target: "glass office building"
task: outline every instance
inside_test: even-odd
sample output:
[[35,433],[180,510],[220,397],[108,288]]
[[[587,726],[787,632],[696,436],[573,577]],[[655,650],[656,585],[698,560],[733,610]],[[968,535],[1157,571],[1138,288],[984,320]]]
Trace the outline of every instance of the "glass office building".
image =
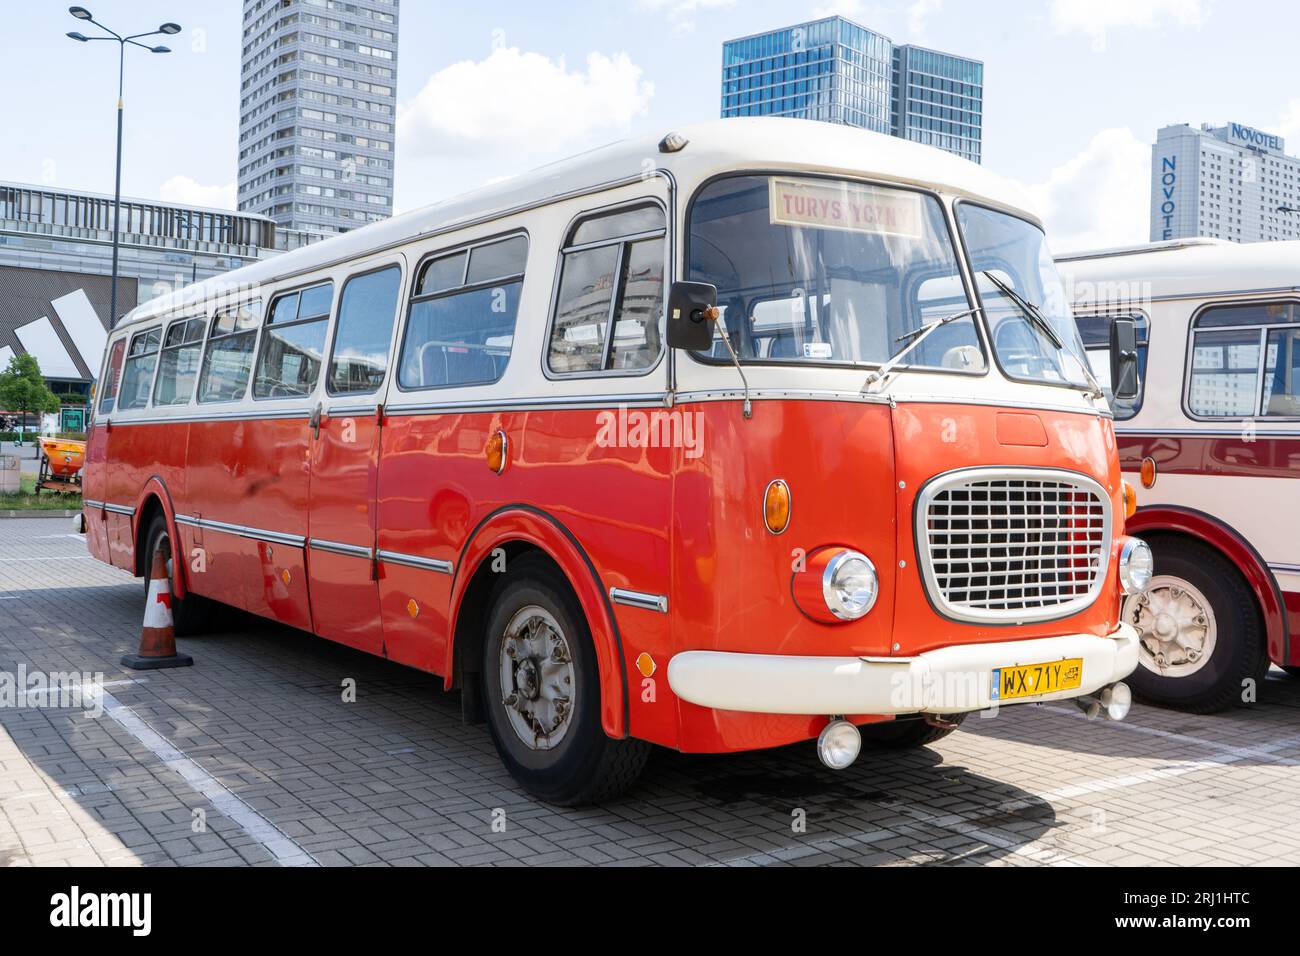
[[893,48],[891,111],[891,132],[896,136],[949,151],[977,163],[981,163],[983,87],[983,66],[981,62],[911,45],[900,45]]
[[244,0],[238,188],[239,209],[270,217],[284,232],[289,247],[386,218],[392,214],[399,0]]
[[977,162],[981,160],[983,63],[905,44],[896,46],[889,38],[836,15],[723,43],[721,116],[725,117],[775,115],[849,124],[935,146]]

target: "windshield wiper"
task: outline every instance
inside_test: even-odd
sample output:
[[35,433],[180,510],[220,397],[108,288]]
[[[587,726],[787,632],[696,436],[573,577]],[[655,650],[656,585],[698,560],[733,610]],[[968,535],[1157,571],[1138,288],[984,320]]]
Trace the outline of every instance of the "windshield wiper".
[[[983,275],[996,286],[1003,295],[1013,302],[1034,327],[1047,337],[1059,352],[1064,352],[1064,342],[1043,314],[1040,308],[1025,298],[1012,287],[988,270],[984,270]],[[1087,359],[1081,362],[1077,361],[1095,397],[1104,399],[1105,393],[1088,366]],[[1064,378],[1064,370],[1059,368]]]
[[941,318],[925,324],[896,338],[896,342],[909,342],[906,346],[896,353],[883,365],[869,374],[862,389],[863,394],[873,385],[879,383],[883,386],[886,377],[902,362],[903,358],[912,352],[931,334],[939,328],[954,321],[978,314],[981,310],[978,307]]
[[1013,288],[988,270],[984,270],[983,275],[989,279],[999,290],[1006,297],[1012,301],[1035,327],[1048,338],[1058,351],[1063,350],[1065,344],[1038,307],[1026,299]]

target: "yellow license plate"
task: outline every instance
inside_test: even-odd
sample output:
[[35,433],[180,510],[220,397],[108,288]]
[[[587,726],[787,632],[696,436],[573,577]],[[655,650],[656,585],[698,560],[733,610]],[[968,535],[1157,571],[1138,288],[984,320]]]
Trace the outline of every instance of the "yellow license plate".
[[992,699],[1003,701],[1047,694],[1081,687],[1083,659],[1067,659],[1046,663],[1014,666],[995,669],[992,673]]

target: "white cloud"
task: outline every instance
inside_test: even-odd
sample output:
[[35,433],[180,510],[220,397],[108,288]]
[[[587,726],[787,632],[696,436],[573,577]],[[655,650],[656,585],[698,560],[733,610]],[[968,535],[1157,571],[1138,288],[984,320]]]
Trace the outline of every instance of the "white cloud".
[[1149,236],[1151,145],[1140,140],[1129,128],[1113,128],[1098,132],[1078,155],[1052,170],[1046,182],[1027,186],[1047,227],[1053,251],[1058,253],[1146,242]]
[[1199,29],[1209,18],[1214,0],[1052,0],[1050,8],[1050,20],[1058,33],[1082,33],[1092,38],[1095,50],[1105,49],[1107,32],[1111,30],[1151,30],[1171,24],[1179,27]]
[[653,84],[642,79],[642,71],[624,52],[610,56],[592,52],[586,57],[586,69],[570,71],[563,60],[503,46],[482,60],[457,62],[433,74],[416,97],[399,110],[398,139],[404,149],[416,154],[474,156],[508,149],[514,159],[572,151],[594,134],[628,130],[634,118],[644,113],[655,92]]
[[702,10],[731,8],[737,0],[637,0],[638,7],[649,12],[666,13],[670,24],[676,33],[692,33],[696,25],[696,15]]
[[232,210],[236,208],[237,200],[237,188],[235,183],[220,185],[204,185],[183,174],[171,177],[160,186],[160,198],[167,202]]
[[929,18],[941,12],[943,5],[943,0],[914,0],[908,9],[909,42],[913,42],[925,34]]
[[1285,138],[1300,138],[1300,99],[1292,99],[1287,106],[1281,119],[1277,126],[1277,133]]

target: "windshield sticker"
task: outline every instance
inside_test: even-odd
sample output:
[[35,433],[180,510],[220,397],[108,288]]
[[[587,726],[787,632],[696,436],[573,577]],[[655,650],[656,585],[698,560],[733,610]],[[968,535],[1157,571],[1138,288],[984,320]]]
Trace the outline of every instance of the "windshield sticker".
[[809,359],[831,359],[833,356],[832,348],[829,343],[812,342],[803,344],[804,358]]
[[844,182],[796,180],[771,177],[770,182],[769,210],[771,224],[839,230],[916,239],[923,238],[924,232],[922,197],[918,194]]

